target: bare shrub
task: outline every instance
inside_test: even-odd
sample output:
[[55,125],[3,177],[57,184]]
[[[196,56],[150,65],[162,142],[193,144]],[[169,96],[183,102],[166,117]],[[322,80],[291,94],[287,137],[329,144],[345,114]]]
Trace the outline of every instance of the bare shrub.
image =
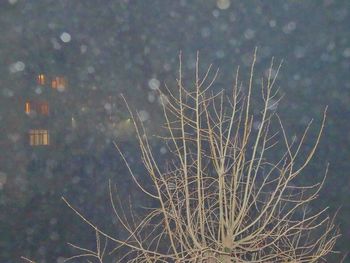
[[[325,121],[326,111],[318,134],[311,149],[306,153],[302,150],[311,122],[298,140],[290,140],[282,123],[275,110],[275,105],[279,100],[275,84],[280,65],[275,68],[273,59],[267,77],[261,78],[259,90],[263,104],[260,114],[252,114],[252,97],[256,56],[255,52],[250,71],[250,77],[245,89],[239,78],[239,70],[237,70],[231,92],[213,92],[211,88],[217,76],[217,72],[212,72],[211,67],[200,77],[198,57],[196,67],[195,82],[192,88],[186,88],[183,84],[181,54],[176,94],[167,89],[164,93],[159,90],[162,100],[167,136],[162,137],[171,152],[172,156],[167,165],[158,162],[149,142],[149,138],[142,123],[129,107],[139,143],[143,162],[153,187],[148,187],[139,182],[119,147],[116,146],[135,182],[148,198],[153,199],[157,206],[146,210],[146,217],[137,220],[133,213],[128,217],[122,208],[122,202],[117,201],[111,185],[110,194],[115,216],[128,233],[128,238],[124,240],[117,239],[106,233],[94,225],[66,201],[71,208],[96,230],[97,250],[93,251],[75,246],[83,252],[75,257],[88,256],[103,261],[104,250],[100,240],[102,236],[117,245],[113,251],[127,248],[127,252],[119,260],[123,262],[316,262],[323,262],[326,255],[331,252],[338,236],[334,223],[325,213],[326,209],[311,213],[307,206],[317,197],[323,182],[310,185],[298,185],[296,178],[300,176],[314,154],[322,133]],[[276,162],[269,158],[277,145],[285,147],[284,153]],[[270,124],[274,119],[279,126],[279,132],[272,132]]]

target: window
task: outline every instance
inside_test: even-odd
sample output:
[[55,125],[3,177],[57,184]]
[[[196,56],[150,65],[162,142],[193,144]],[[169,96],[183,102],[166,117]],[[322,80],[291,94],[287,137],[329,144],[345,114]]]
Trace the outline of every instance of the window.
[[26,102],[25,105],[25,112],[26,114],[30,114],[31,110],[31,106],[30,102]]
[[60,91],[64,91],[66,88],[67,82],[65,78],[63,77],[56,77],[52,79],[52,85],[51,85],[53,89],[56,89]]
[[37,112],[38,112],[43,115],[49,115],[49,107],[47,102],[40,102],[39,104],[38,102],[38,107]]
[[46,79],[44,74],[39,74],[37,77],[37,84],[40,85],[45,85]]
[[47,130],[42,130],[36,129],[34,130],[30,130],[29,133],[29,144],[32,146],[45,145],[49,145],[50,143],[49,131]]
[[47,102],[43,101],[40,102],[26,102],[25,105],[25,113],[28,114],[32,113],[34,110],[37,114],[49,116],[49,106]]

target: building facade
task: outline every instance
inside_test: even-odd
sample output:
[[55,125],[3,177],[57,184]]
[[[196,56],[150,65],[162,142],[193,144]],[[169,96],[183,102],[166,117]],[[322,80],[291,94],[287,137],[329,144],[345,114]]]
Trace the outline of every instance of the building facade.
[[25,99],[23,107],[26,115],[26,126],[27,128],[26,144],[32,147],[46,147],[55,144],[55,132],[53,129],[53,122],[59,117],[60,107],[64,107],[60,103],[60,99],[61,93],[66,92],[67,88],[67,79],[63,76],[48,76],[47,74],[39,73],[36,77],[34,88],[30,90]]

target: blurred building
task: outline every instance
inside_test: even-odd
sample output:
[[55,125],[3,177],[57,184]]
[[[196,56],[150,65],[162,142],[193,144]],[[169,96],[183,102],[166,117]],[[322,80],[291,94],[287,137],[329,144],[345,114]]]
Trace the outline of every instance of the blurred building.
[[26,93],[27,95],[24,102],[23,109],[26,115],[25,122],[26,131],[26,136],[24,136],[26,145],[33,147],[47,147],[56,143],[57,143],[57,132],[54,127],[56,121],[61,121],[61,112],[63,112],[63,104],[60,104],[60,99],[61,93],[65,92],[67,88],[67,79],[63,76],[49,76],[46,74],[41,73],[36,76],[35,82],[31,89]]

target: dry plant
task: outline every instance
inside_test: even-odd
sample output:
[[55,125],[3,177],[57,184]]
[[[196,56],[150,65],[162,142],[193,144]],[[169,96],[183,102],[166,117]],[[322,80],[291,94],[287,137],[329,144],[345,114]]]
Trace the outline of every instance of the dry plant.
[[[251,98],[254,84],[255,51],[250,70],[250,80],[245,87],[239,80],[239,68],[236,72],[232,92],[213,92],[211,88],[217,76],[218,71],[212,72],[211,67],[200,77],[198,55],[193,88],[186,88],[183,82],[181,59],[181,53],[177,84],[178,90],[175,94],[166,87],[166,94],[160,91],[167,133],[163,138],[172,155],[167,165],[158,162],[150,144],[146,130],[137,116],[129,108],[135,127],[143,163],[151,182],[151,187],[143,185],[134,174],[131,166],[118,146],[116,146],[135,182],[146,196],[154,200],[156,207],[147,209],[144,217],[140,219],[126,211],[121,201],[115,197],[114,190],[110,183],[110,195],[115,216],[128,234],[125,240],[114,238],[94,225],[64,199],[71,208],[87,223],[97,231],[97,252],[74,246],[82,251],[81,256],[93,256],[101,262],[104,251],[99,241],[101,236],[117,244],[111,254],[121,249],[128,249],[118,260],[122,262],[224,262],[325,262],[325,256],[331,252],[339,235],[332,219],[325,215],[326,208],[317,212],[312,212],[307,206],[317,197],[324,181],[310,185],[298,185],[298,178],[312,158],[319,143],[325,121],[326,110],[319,132],[306,154],[303,150],[311,123],[306,128],[303,134],[297,139],[290,140],[282,123],[275,111],[275,107],[279,100],[275,86],[280,64],[275,68],[273,58],[266,77],[261,78],[260,92],[263,104],[260,113],[254,116]],[[284,154],[275,161],[271,161],[270,155],[275,155],[277,145],[285,147]],[[274,118],[279,128],[275,133],[270,124]]]

